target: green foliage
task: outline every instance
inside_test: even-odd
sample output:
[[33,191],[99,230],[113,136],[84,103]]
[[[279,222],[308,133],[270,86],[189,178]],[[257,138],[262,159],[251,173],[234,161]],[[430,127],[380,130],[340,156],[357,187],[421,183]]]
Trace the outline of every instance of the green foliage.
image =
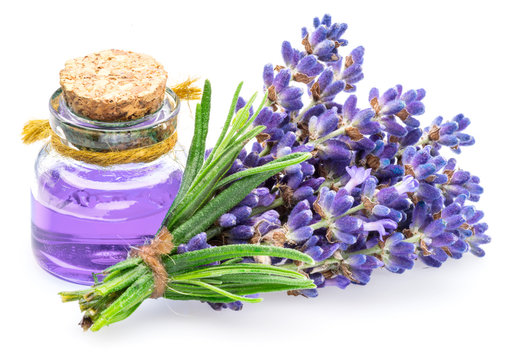
[[[186,167],[179,192],[164,220],[160,229],[166,226],[172,235],[174,246],[184,243],[197,234],[208,230],[219,217],[236,205],[257,186],[286,167],[307,160],[311,155],[307,153],[296,153],[285,156],[257,168],[248,169],[223,178],[244,146],[265,128],[261,126],[250,127],[267,100],[265,95],[255,114],[250,117],[249,110],[256,98],[256,93],[234,117],[234,112],[242,83],[237,88],[223,129],[210,155],[204,161],[211,104],[211,84],[206,80],[201,103],[196,106],[195,129]],[[241,262],[244,257],[264,256],[284,258],[308,264],[313,264],[312,258],[295,250],[263,245],[228,245],[189,252],[182,254],[167,254],[161,257],[169,278],[164,294],[165,298],[176,300],[197,300],[211,302],[231,302],[235,301],[258,302],[262,299],[247,296],[256,293],[314,288],[313,282],[304,275],[294,270],[263,264]],[[81,326],[96,331],[104,326],[123,320],[133,313],[143,301],[150,297],[154,288],[154,277],[150,268],[137,256],[112,266],[103,273],[105,279],[86,290],[59,293],[63,301],[78,301],[84,316]]]

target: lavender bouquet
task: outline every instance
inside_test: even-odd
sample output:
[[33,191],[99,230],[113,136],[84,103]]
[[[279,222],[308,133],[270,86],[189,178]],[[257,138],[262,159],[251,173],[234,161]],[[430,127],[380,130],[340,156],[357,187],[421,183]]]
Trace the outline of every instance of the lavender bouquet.
[[[465,132],[470,122],[462,113],[447,121],[438,116],[428,127],[422,127],[418,117],[424,113],[424,89],[404,90],[401,84],[382,92],[375,88],[370,90],[366,107],[359,108],[357,98],[353,93],[362,77],[363,47],[355,48],[345,57],[339,51],[348,44],[342,37],[347,28],[346,24],[332,23],[330,15],[314,19],[314,30],[302,29],[302,47],[298,50],[285,40],[281,48],[284,65],[265,65],[263,73],[266,107],[261,106],[254,112],[252,105],[236,95],[224,130],[228,129],[234,109],[242,120],[235,124],[249,133],[244,139],[256,138],[249,151],[243,148],[244,141],[231,153],[227,164],[213,180],[213,192],[199,198],[199,206],[205,207],[223,194],[234,195],[234,201],[214,212],[215,217],[196,233],[192,232],[194,208],[182,213],[169,212],[164,225],[171,231],[175,228],[176,249],[175,262],[197,257],[203,252],[236,247],[232,255],[210,257],[194,266],[208,265],[193,271],[212,272],[224,266],[257,267],[268,274],[261,278],[244,278],[239,287],[227,283],[228,277],[211,276],[205,286],[201,284],[198,291],[206,296],[187,296],[188,282],[167,297],[177,299],[196,299],[207,302],[215,309],[241,309],[245,294],[265,291],[288,290],[290,294],[317,297],[317,287],[336,286],[343,289],[352,284],[367,285],[374,269],[383,267],[394,273],[400,273],[413,268],[416,259],[436,268],[450,258],[459,259],[468,251],[477,256],[485,255],[480,245],[488,243],[487,224],[481,221],[484,214],[474,206],[483,191],[478,177],[458,167],[455,159],[442,155],[451,152],[459,155],[462,147],[474,145],[474,138]],[[232,138],[239,128],[232,128],[230,133],[223,132],[215,147],[204,156],[212,160],[224,150],[223,141]],[[95,298],[87,291],[62,294],[65,300],[79,299],[84,312]],[[126,318],[153,290],[147,286],[142,300],[119,312],[115,321]],[[113,267],[108,273],[117,274],[129,263],[144,267],[140,258],[132,258]],[[188,184],[184,183],[175,204],[188,198]],[[215,295],[228,287],[233,288],[235,295]],[[276,278],[279,284],[270,288],[269,281]],[[102,318],[99,326],[113,322]],[[99,287],[110,282],[110,274]],[[248,187],[239,185],[249,178]],[[187,169],[192,169],[191,157]],[[198,182],[192,189],[200,189]],[[238,279],[236,272],[230,279]]]

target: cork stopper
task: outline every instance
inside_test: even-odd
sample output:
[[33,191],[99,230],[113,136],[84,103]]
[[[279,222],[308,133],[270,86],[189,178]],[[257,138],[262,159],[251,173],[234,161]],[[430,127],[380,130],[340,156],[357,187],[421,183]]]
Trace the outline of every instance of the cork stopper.
[[67,61],[64,68],[60,73],[60,83],[64,97],[69,107],[77,114],[94,120],[107,121],[124,121],[139,118],[158,110],[163,103],[167,78],[167,73],[155,59],[147,55],[126,51],[111,49]]

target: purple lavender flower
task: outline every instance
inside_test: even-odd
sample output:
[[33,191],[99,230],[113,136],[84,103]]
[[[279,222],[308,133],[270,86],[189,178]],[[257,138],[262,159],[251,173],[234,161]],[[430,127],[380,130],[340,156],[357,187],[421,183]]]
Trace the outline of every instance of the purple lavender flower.
[[387,187],[380,190],[379,191],[376,196],[380,204],[391,207],[395,207],[396,203],[400,203],[407,198],[407,193],[411,193],[415,191],[419,188],[419,182],[410,175],[406,176],[399,182],[393,186]]
[[360,185],[370,176],[371,172],[372,169],[367,169],[363,167],[359,167],[353,166],[351,167],[347,167],[346,170],[350,178],[344,187],[344,188],[349,194],[356,187]]
[[292,75],[289,69],[281,69],[275,77],[272,65],[265,65],[264,72],[264,82],[269,95],[269,99],[272,103],[277,104],[289,111],[300,110],[303,106],[301,99],[302,94],[303,96],[303,89],[289,85]]
[[311,34],[305,27],[302,30],[303,43],[308,54],[314,54],[322,61],[327,61],[338,60],[337,47],[347,45],[347,41],[340,38],[347,29],[347,24],[338,24],[336,23],[332,24],[330,15],[324,15],[322,19],[315,18],[313,22],[315,29]]
[[450,121],[444,122],[441,116],[437,117],[432,123],[431,127],[425,129],[429,140],[434,146],[435,150],[439,150],[443,146],[449,147],[453,151],[458,154],[461,152],[460,146],[472,146],[475,142],[474,138],[470,135],[463,132],[470,124],[470,120],[460,113]]
[[315,103],[321,102],[322,103],[327,103],[332,101],[338,93],[345,89],[345,82],[340,80],[334,81],[334,74],[331,68],[326,68],[319,76],[316,82],[313,83],[310,89],[311,94]]
[[310,208],[309,201],[305,200],[298,203],[295,206],[288,217],[287,223],[286,225],[287,229],[286,236],[287,241],[291,243],[300,243],[308,239],[313,233],[313,229],[309,225],[313,218],[313,214]]
[[339,244],[335,243],[328,243],[321,237],[316,236],[315,238],[319,239],[317,244],[312,246],[308,247],[305,253],[311,256],[315,261],[319,262],[324,261],[330,258],[339,248]]
[[[297,249],[310,255],[317,263],[315,267],[303,269],[318,287],[335,286],[345,289],[349,284],[367,284],[374,269],[383,266],[391,272],[401,273],[412,268],[417,259],[431,266],[439,266],[449,258],[458,259],[468,252],[483,257],[482,245],[490,241],[482,212],[468,203],[478,201],[483,190],[479,177],[457,167],[455,159],[448,159],[440,150],[444,145],[459,154],[461,146],[473,145],[474,138],[466,133],[470,120],[461,114],[446,122],[439,117],[428,127],[420,127],[421,117],[425,112],[425,89],[405,90],[399,84],[382,93],[374,87],[369,94],[369,107],[359,109],[357,95],[343,97],[343,93],[354,91],[356,85],[364,76],[362,70],[364,48],[356,47],[347,56],[339,54],[348,41],[341,39],[347,25],[332,23],[329,15],[314,20],[314,29],[302,31],[303,47],[298,49],[287,41],[282,43],[281,52],[284,66],[267,65],[264,69],[264,83],[272,106],[261,110],[254,123],[266,127],[249,152],[242,152],[228,173],[256,167],[297,151],[311,152],[312,158],[304,163],[288,167],[283,172],[268,180],[218,221],[227,242],[274,244]],[[317,289],[300,292],[307,297],[317,296]],[[272,264],[284,264],[283,259],[272,259]],[[239,101],[239,108],[244,106],[244,101]]]
[[[417,179],[422,180],[426,180],[430,182],[437,180],[437,183],[444,183],[448,180],[446,174],[438,174],[436,173],[446,166],[447,162],[443,157],[439,155],[435,157],[431,155],[431,146],[427,146],[418,151],[414,146],[406,147],[402,156],[402,162],[408,173],[412,174]],[[426,179],[430,177],[433,179]]]
[[178,254],[184,253],[189,251],[193,251],[208,248],[211,246],[207,243],[207,237],[205,232],[198,234],[189,240],[186,244],[182,244],[178,246],[177,251]]
[[336,61],[329,64],[332,68],[334,72],[336,79],[344,81],[346,85],[345,86],[344,91],[351,92],[355,90],[356,88],[355,84],[364,78],[361,65],[363,64],[364,48],[360,46],[356,48],[344,59],[341,57]]
[[404,242],[405,238],[402,233],[396,232],[389,236],[384,245],[381,257],[386,269],[395,273],[402,273],[406,270],[412,269],[414,265],[414,261],[417,257],[415,253],[416,247],[413,243]]
[[326,187],[320,188],[319,196],[315,204],[315,211],[320,215],[322,219],[331,220],[340,216],[346,213],[352,206],[354,201],[353,197],[349,196],[347,190],[336,192]]
[[381,220],[377,220],[368,222],[363,222],[363,231],[367,232],[371,232],[373,231],[378,233],[380,237],[380,239],[383,239],[383,236],[387,235],[388,231],[396,229],[398,225],[396,222],[390,219],[379,219]]
[[313,116],[309,121],[308,128],[310,139],[314,140],[327,135],[336,129],[339,121],[336,107],[323,112],[320,116]]
[[464,195],[471,201],[477,202],[483,192],[483,187],[481,186],[479,177],[475,176],[468,172],[463,170],[456,170],[455,167],[456,163],[455,159],[450,159],[447,165],[444,169],[449,175],[448,181],[441,186],[442,191],[446,199],[446,203],[453,201],[453,199],[460,195]]
[[381,95],[376,87],[370,90],[369,101],[376,114],[376,118],[381,125],[382,129],[393,136],[404,137],[408,132],[406,128],[397,122],[396,115],[402,112],[405,108],[406,104],[403,100],[399,99],[399,91],[395,88],[390,88]]
[[373,269],[383,266],[383,264],[380,260],[373,256],[366,255],[360,254],[350,256],[348,259],[347,259],[342,262],[347,268],[347,274],[351,281],[357,284],[364,285],[368,283]]

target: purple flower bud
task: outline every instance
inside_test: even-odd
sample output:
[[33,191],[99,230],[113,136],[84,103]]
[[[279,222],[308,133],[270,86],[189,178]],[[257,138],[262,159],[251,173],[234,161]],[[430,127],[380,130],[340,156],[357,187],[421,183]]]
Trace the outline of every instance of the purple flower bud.
[[407,130],[401,125],[394,120],[396,119],[390,118],[383,118],[382,120],[382,124],[386,132],[390,134],[398,137],[402,137],[406,135],[407,134]]
[[295,213],[293,213],[293,212],[289,215],[287,224],[290,230],[293,230],[309,225],[313,217],[313,213],[309,210],[305,210]]
[[351,159],[352,154],[349,149],[347,145],[341,141],[334,139],[330,139],[323,143],[318,145],[317,148],[323,160],[330,160],[337,161],[345,163],[349,163]]
[[424,182],[421,182],[416,193],[419,197],[428,202],[431,202],[442,196],[441,190],[440,190]]
[[393,88],[391,88],[384,92],[378,99],[380,103],[381,104],[385,104],[396,99],[398,95],[398,93],[397,89]]
[[220,217],[218,222],[220,226],[225,228],[235,226],[237,223],[236,218],[233,214],[229,213],[225,213]]
[[446,228],[446,222],[442,219],[438,219],[431,222],[423,229],[423,233],[427,236],[430,237],[434,237],[438,236],[444,232]]
[[346,83],[343,81],[337,81],[328,85],[325,89],[321,94],[321,101],[323,101],[327,102],[333,100],[335,96],[345,88]]
[[298,189],[294,191],[293,196],[293,200],[297,201],[301,201],[306,199],[313,195],[314,191],[312,187],[308,186],[302,186],[298,188]]
[[349,233],[353,233],[358,231],[361,227],[363,223],[363,221],[358,218],[351,216],[346,216],[336,220],[334,223],[335,228],[342,232]]
[[286,41],[285,40],[282,44],[282,56],[284,61],[287,66],[293,66],[293,56],[294,52],[290,42]]
[[415,101],[416,101],[417,96],[417,92],[414,90],[409,90],[401,95],[400,99],[404,101],[407,104],[409,104]]
[[430,239],[432,240],[430,244],[433,247],[438,247],[438,248],[452,245],[456,240],[457,242],[457,238],[454,234],[447,232],[443,232],[443,233]]
[[238,206],[230,211],[231,214],[235,216],[237,222],[241,222],[247,219],[251,214],[252,210],[250,207],[246,206]]
[[392,115],[396,114],[402,110],[406,107],[406,104],[401,100],[392,100],[385,104],[381,109],[380,114],[383,115]]
[[326,39],[320,42],[313,48],[313,52],[316,56],[321,57],[327,57],[331,54],[335,47],[335,43],[331,40]]
[[375,190],[378,183],[378,180],[373,176],[369,176],[364,182],[362,185],[362,194],[368,198],[371,199],[374,195]]
[[313,47],[327,38],[327,30],[325,26],[318,26],[315,31],[310,34],[309,41],[311,45]]
[[439,130],[439,134],[442,136],[443,135],[450,135],[457,131],[458,129],[458,124],[455,122],[451,121],[443,124],[441,126]]
[[311,55],[303,57],[299,63],[298,63],[296,68],[298,72],[305,74],[312,77],[312,76],[316,76],[322,72],[323,70],[323,65],[319,62],[318,61],[316,57],[312,55]]
[[444,135],[439,138],[438,143],[445,146],[452,147],[456,146],[460,143],[459,142],[458,138],[454,135]]
[[338,275],[335,277],[330,279],[326,279],[325,285],[328,286],[336,286],[340,288],[341,289],[345,289],[351,282],[348,278],[342,275]]
[[389,215],[391,210],[390,209],[389,207],[381,205],[377,204],[379,205],[375,205],[372,210],[372,214],[379,217],[385,217]]
[[381,189],[376,196],[380,204],[387,205],[391,203],[396,200],[399,196],[399,193],[395,187],[389,187]]
[[300,243],[310,238],[313,233],[313,229],[309,226],[304,226],[302,227],[295,229],[297,230],[289,231],[286,235],[286,236],[288,240],[296,243]]
[[252,193],[250,193],[239,203],[240,205],[247,206],[251,208],[256,207],[258,204],[259,198],[256,194]]
[[273,86],[274,84],[275,91],[278,93],[284,89],[288,87],[291,77],[291,71],[288,69],[283,69],[279,71],[279,72],[275,77],[272,83]]
[[319,261],[320,258],[323,253],[323,249],[321,247],[317,246],[314,246],[310,247],[304,252],[308,255],[312,257],[315,261]]
[[[342,113],[343,117],[349,121],[354,117],[358,110],[356,108],[357,101],[357,97],[354,95],[352,95],[348,97],[343,106]],[[370,117],[374,116],[374,114]]]
[[272,64],[269,64],[265,65],[263,73],[263,78],[265,86],[268,87],[272,85],[274,80],[274,70]]
[[414,115],[421,115],[425,112],[425,108],[423,103],[419,101],[413,101],[406,106],[406,110],[407,110],[409,114]]
[[240,240],[247,240],[253,237],[254,231],[253,227],[251,226],[243,225],[239,225],[232,228],[228,231],[228,233],[231,239]]
[[193,251],[208,248],[211,246],[207,243],[207,236],[205,232],[203,232],[198,234],[189,240],[187,244],[187,251]]

